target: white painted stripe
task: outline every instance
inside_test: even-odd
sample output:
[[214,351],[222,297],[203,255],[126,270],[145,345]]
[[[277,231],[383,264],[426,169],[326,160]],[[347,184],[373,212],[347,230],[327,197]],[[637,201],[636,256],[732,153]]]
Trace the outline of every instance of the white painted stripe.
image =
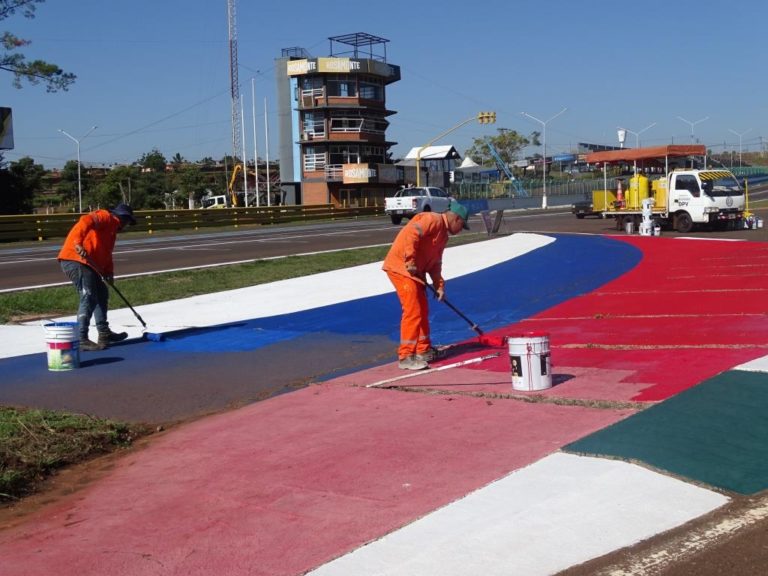
[[768,372],[768,356],[764,356],[762,357],[734,367],[733,369],[739,370],[759,372]]
[[630,545],[677,526],[726,504],[729,500],[724,495],[676,480],[626,462],[556,453],[491,484],[398,530],[310,572],[310,576],[347,576],[355,574],[370,576],[407,576],[426,574],[453,576],[480,574],[484,576],[548,575]]

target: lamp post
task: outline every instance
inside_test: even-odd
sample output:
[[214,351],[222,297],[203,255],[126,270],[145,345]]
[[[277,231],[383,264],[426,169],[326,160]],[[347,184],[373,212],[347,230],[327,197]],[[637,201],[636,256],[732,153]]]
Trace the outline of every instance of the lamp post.
[[466,124],[475,120],[482,124],[491,123],[495,123],[496,119],[496,112],[481,112],[463,121],[429,141],[429,142],[419,148],[416,154],[416,186],[420,187],[420,166],[421,154],[423,150],[431,145],[436,141]]
[[82,198],[81,175],[80,146],[80,141],[84,139],[98,127],[94,125],[90,130],[83,135],[80,139],[75,138],[67,132],[61,129],[57,130],[76,143],[77,157],[77,169],[78,191],[78,210],[82,215]]
[[742,139],[743,135],[744,135],[751,131],[752,130],[751,128],[741,133],[739,133],[732,129],[728,130],[739,137],[739,167],[742,167]]
[[521,114],[541,124],[543,128],[542,134],[543,156],[543,186],[542,209],[547,209],[546,169],[546,124],[565,112],[568,108],[563,108],[562,110],[545,121],[539,119],[525,112],[521,112]]
[[678,115],[678,119],[690,125],[691,131],[691,143],[694,143],[694,126],[699,123],[709,119],[709,115],[696,121],[692,122],[686,119],[679,116]]
[[[636,148],[639,148],[639,137],[642,133],[656,125],[656,122],[653,123],[642,129],[643,130],[635,131],[622,127],[618,127],[620,144],[623,149],[624,137],[622,130],[625,134],[627,132],[634,135],[636,139]],[[637,175],[637,162],[635,159],[634,164],[634,174]]]

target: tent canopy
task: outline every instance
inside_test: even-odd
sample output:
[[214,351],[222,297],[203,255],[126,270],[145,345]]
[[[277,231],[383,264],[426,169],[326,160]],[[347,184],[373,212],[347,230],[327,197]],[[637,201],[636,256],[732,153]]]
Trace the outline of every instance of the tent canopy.
[[616,150],[593,152],[586,155],[586,163],[606,163],[629,162],[643,160],[658,159],[668,157],[702,156],[706,155],[706,145],[666,145],[654,147]]

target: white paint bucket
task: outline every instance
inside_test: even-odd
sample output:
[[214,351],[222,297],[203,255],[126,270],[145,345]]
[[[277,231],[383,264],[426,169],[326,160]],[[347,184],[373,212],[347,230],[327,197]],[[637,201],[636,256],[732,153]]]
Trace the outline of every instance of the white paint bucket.
[[756,224],[756,228],[763,228],[764,226],[764,222],[762,218],[757,218],[755,222]]
[[45,332],[46,340],[48,369],[51,371],[62,371],[71,370],[79,367],[80,363],[79,358],[79,345],[78,324],[75,322],[55,322],[42,325]]
[[633,234],[634,232],[634,222],[630,220],[630,221],[625,222],[625,232],[628,234]]
[[660,225],[656,224],[655,224],[653,228],[653,236],[657,236],[655,237],[661,236],[661,229]]
[[549,341],[549,335],[545,333],[530,332],[521,335],[508,337],[512,384],[515,390],[531,391],[548,389],[552,387],[551,364]]

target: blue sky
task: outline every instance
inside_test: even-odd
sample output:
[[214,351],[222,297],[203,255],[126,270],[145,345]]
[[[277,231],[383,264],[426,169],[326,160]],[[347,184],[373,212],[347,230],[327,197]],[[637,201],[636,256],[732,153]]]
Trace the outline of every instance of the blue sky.
[[[768,101],[764,30],[768,9],[764,1],[744,0],[730,4],[683,0],[633,2],[517,0],[414,2],[395,0],[379,3],[327,0],[323,2],[269,2],[238,0],[239,77],[243,90],[248,157],[253,156],[251,81],[254,77],[259,156],[265,157],[264,97],[270,124],[270,158],[275,160],[278,148],[275,103],[274,61],[286,47],[304,47],[313,57],[329,55],[329,37],[361,31],[388,39],[387,60],[401,67],[402,80],[387,89],[388,108],[395,110],[388,133],[396,159],[483,109],[497,111],[496,126],[469,124],[436,143],[453,145],[462,153],[478,138],[505,127],[526,134],[542,127],[521,115],[522,110],[545,121],[567,106],[568,110],[547,124],[547,153],[569,152],[581,141],[616,145],[619,125],[638,133],[641,146],[691,142],[691,135],[714,150],[738,149],[740,133],[743,150],[759,150],[768,134]],[[155,147],[169,158],[178,152],[190,161],[231,153],[231,139],[226,0],[50,0],[39,6],[34,20],[17,15],[0,22],[0,27],[34,43],[24,50],[28,58],[49,60],[79,77],[68,92],[48,94],[42,86],[13,89],[10,74],[0,72],[0,105],[13,107],[15,149],[6,153],[7,161],[29,156],[51,169],[75,158],[76,145],[57,131],[62,129],[79,138],[95,125],[99,127],[80,142],[83,163],[130,163]],[[637,138],[629,132],[626,145],[633,147]]]

